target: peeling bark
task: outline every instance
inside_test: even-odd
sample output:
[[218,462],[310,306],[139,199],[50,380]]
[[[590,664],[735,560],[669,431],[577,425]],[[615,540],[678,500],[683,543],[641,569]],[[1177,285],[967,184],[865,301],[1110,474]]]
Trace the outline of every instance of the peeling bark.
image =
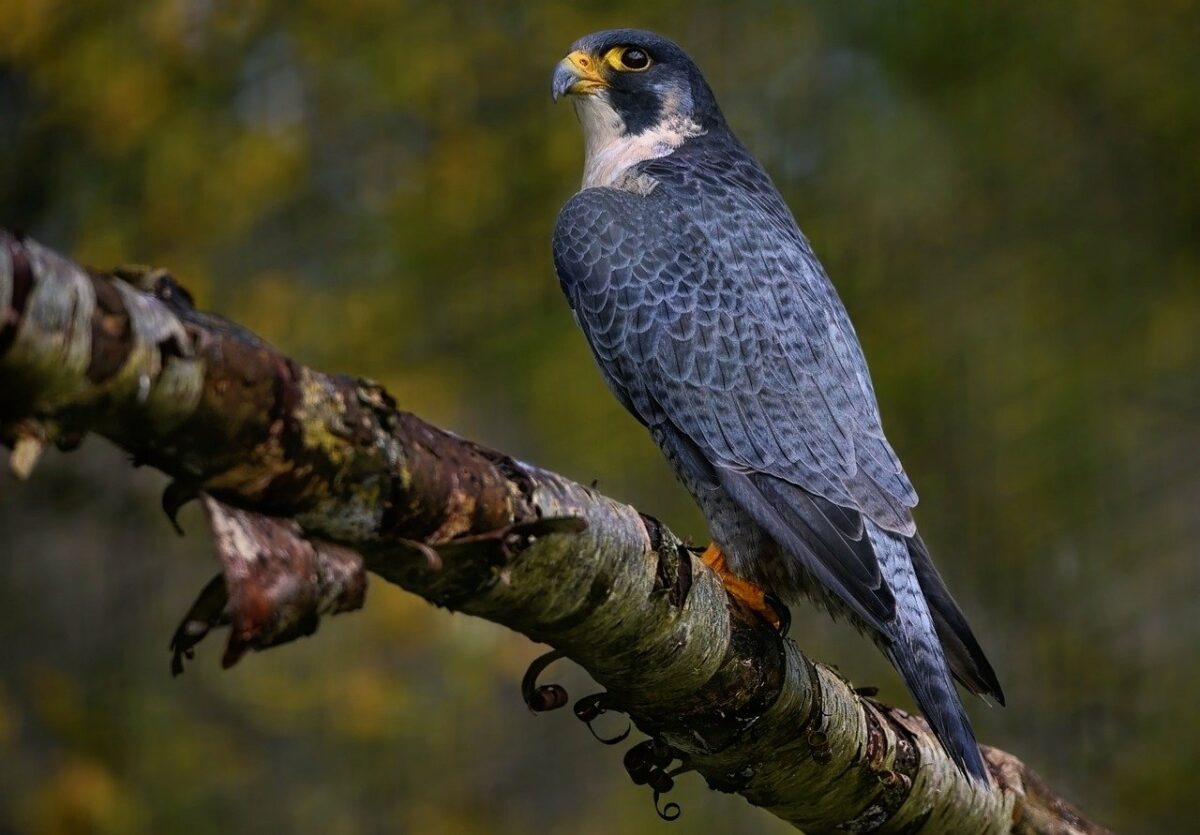
[[[13,469],[27,477],[48,443],[70,450],[88,431],[102,435],[173,478],[162,503],[170,516],[192,497],[204,500],[223,572],[199,596],[172,641],[176,667],[214,626],[232,627],[223,663],[314,631],[320,617],[362,605],[368,570],[433,602],[508,626],[584,666],[607,691],[578,701],[574,712],[586,721],[607,710],[623,711],[652,739],[630,748],[625,760],[632,779],[661,795],[683,771],[698,771],[714,790],[733,792],[808,832],[983,833],[1103,833],[1057,796],[1029,768],[1004,751],[984,749],[994,785],[982,790],[959,775],[922,720],[857,693],[831,669],[815,663],[729,599],[715,575],[664,525],[582,486],[456,437],[399,410],[383,388],[367,380],[323,374],[296,363],[232,322],[195,310],[187,293],[164,271],[129,267],[109,274],[90,273],[31,241],[0,234],[0,439],[11,448]],[[533,707],[565,705],[562,688],[538,686],[534,669],[523,687]]]

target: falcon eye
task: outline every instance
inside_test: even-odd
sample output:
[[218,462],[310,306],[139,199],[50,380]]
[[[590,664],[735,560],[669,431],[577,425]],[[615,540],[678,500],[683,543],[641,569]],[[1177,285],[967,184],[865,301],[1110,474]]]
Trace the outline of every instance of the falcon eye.
[[619,60],[622,68],[634,71],[641,71],[647,69],[650,65],[650,58],[646,52],[637,48],[625,48],[619,54]]
[[631,46],[618,46],[610,49],[604,54],[604,62],[612,69],[623,72],[639,72],[647,70],[653,63],[649,55],[643,48]]

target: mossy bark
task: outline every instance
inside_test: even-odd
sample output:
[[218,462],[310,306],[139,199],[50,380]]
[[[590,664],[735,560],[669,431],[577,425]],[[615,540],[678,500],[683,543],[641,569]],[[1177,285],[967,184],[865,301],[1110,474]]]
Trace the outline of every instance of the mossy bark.
[[163,271],[132,267],[105,274],[87,272],[34,242],[0,234],[0,439],[13,449],[13,468],[27,477],[47,443],[70,449],[87,432],[99,433],[174,479],[163,500],[169,514],[195,496],[204,500],[224,574],[201,593],[175,639],[181,657],[214,626],[232,625],[225,661],[312,632],[319,616],[361,606],[367,569],[436,603],[505,625],[556,648],[588,670],[608,691],[589,708],[622,710],[653,740],[642,782],[669,788],[668,762],[699,772],[715,790],[734,792],[808,832],[1035,833],[1102,832],[1051,792],[1019,759],[985,748],[993,785],[983,789],[960,776],[921,720],[858,694],[832,670],[808,660],[796,646],[732,603],[717,578],[662,524],[578,484],[453,436],[399,410],[382,387],[365,380],[323,374],[291,360],[237,325],[194,309],[186,292]]

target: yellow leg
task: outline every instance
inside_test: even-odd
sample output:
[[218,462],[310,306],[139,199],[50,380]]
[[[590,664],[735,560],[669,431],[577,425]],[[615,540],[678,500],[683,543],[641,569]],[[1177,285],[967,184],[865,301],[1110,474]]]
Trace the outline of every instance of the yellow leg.
[[781,626],[780,613],[767,600],[766,592],[757,585],[734,574],[727,567],[724,555],[718,544],[714,542],[701,554],[701,561],[716,573],[730,596],[778,630]]

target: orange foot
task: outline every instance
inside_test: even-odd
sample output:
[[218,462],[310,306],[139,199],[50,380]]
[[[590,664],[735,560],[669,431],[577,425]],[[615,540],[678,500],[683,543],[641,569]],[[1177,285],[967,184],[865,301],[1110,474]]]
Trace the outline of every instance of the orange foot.
[[779,632],[785,629],[785,611],[765,590],[753,583],[736,575],[727,567],[724,554],[718,544],[713,541],[700,556],[702,562],[715,572],[722,582],[728,594],[768,623]]

